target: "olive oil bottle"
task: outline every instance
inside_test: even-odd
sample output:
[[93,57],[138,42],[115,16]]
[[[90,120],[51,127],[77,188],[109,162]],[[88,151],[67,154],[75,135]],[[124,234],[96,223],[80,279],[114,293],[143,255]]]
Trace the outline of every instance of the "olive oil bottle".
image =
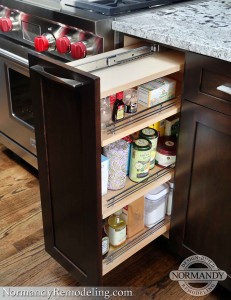
[[112,246],[115,247],[121,246],[126,240],[126,222],[121,218],[122,210],[119,210],[109,217],[108,222],[108,231],[109,241]]

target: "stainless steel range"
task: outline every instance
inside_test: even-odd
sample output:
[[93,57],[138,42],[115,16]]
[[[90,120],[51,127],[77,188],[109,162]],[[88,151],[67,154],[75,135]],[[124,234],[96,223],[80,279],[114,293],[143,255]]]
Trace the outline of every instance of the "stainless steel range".
[[122,46],[121,39],[121,35],[112,31],[111,26],[112,21],[119,15],[155,6],[163,5],[184,0],[181,0],[89,0],[0,0],[0,121],[0,142],[13,151],[33,166],[37,168],[36,148],[34,129],[34,120],[31,96],[33,92],[30,88],[30,84],[28,60],[28,54],[36,51],[59,60],[68,61],[80,59],[88,55],[93,55],[114,49]]
[[[79,59],[89,55],[93,55],[116,48],[115,36],[111,28],[112,18],[98,14],[96,14],[81,10],[75,11],[74,16],[70,13],[61,12],[57,1],[52,0],[48,1],[38,0],[27,1],[5,0],[0,0],[0,113],[0,142],[13,151],[33,166],[37,168],[36,148],[34,129],[34,119],[32,105],[30,85],[28,58],[28,53],[39,52],[43,55],[50,56],[59,60],[68,61]],[[37,5],[40,1],[40,7]]]

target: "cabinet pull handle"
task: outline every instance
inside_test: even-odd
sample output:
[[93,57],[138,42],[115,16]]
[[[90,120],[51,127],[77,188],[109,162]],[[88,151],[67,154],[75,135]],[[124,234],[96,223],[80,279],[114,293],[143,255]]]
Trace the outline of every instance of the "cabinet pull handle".
[[[36,65],[31,67],[31,69],[32,69],[41,75],[45,77],[58,83],[60,83],[68,86],[72,88],[77,88],[75,87],[79,86],[84,84],[75,80],[61,77],[56,76],[46,71],[45,68],[39,65]],[[55,70],[53,69],[49,68],[51,69],[49,70]],[[47,68],[48,70],[50,69],[48,68]]]
[[226,83],[224,84],[223,84],[217,87],[217,90],[221,91],[227,94],[231,95],[231,84],[227,83]]

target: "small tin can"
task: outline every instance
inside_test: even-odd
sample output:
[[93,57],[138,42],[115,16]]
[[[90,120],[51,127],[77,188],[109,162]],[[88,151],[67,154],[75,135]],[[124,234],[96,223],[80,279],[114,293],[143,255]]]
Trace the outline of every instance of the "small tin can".
[[150,166],[150,170],[154,168],[155,164],[155,160],[156,152],[158,137],[158,131],[154,129],[148,127],[141,130],[140,135],[141,138],[149,139],[152,144],[151,151]]
[[174,137],[168,136],[163,136],[158,139],[156,157],[156,163],[157,165],[162,167],[166,167],[176,162],[176,140]]
[[129,177],[132,181],[139,182],[145,179],[149,176],[150,163],[151,149],[152,145],[150,141],[146,139],[142,138],[139,138],[132,143],[131,151],[130,164],[129,173]]

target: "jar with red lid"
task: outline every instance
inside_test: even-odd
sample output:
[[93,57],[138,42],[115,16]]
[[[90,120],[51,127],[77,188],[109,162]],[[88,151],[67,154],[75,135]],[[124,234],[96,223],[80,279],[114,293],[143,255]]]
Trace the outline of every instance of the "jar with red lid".
[[159,137],[157,145],[156,159],[156,163],[158,166],[165,167],[170,166],[170,165],[175,163],[176,161],[176,138],[169,136],[162,136],[164,137]]

